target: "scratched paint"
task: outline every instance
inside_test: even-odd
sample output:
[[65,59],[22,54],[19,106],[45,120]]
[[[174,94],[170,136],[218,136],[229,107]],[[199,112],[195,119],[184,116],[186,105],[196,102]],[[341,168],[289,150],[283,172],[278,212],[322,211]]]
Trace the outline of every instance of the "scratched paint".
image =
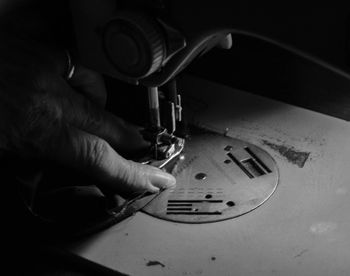
[[164,268],[166,266],[164,264],[158,261],[154,260],[152,261],[148,261],[146,265],[147,266],[157,266],[158,265]]
[[293,258],[297,258],[300,257],[305,254],[305,253],[309,251],[308,249],[305,249],[303,250],[299,253],[294,256]]
[[295,148],[291,146],[281,145],[275,144],[265,140],[262,140],[263,144],[268,146],[272,149],[276,151],[282,156],[286,158],[288,162],[298,166],[299,168],[303,168],[310,155],[310,152],[305,152],[296,150]]

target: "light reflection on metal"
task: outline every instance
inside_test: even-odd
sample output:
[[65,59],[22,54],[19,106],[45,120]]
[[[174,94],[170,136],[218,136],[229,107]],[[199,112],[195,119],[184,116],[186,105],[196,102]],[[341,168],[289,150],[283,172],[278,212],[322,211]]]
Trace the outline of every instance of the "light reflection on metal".
[[177,186],[165,191],[144,209],[145,213],[167,220],[188,223],[202,223],[219,221],[240,216],[249,212],[263,204],[274,192],[278,184],[279,174],[275,161],[269,154],[260,148],[247,142],[211,132],[201,131],[195,132],[186,142],[186,146],[181,154],[182,158],[176,158],[163,165],[163,169],[173,174],[177,180]]

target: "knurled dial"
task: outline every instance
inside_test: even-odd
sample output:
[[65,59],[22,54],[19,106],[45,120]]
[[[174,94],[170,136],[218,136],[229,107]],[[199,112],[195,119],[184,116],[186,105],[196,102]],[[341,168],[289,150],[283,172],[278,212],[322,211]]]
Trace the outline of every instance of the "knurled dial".
[[120,73],[133,78],[143,78],[157,71],[161,66],[166,54],[166,46],[163,32],[158,22],[153,18],[142,13],[125,11],[119,13],[108,22],[104,29],[104,49],[109,60]]

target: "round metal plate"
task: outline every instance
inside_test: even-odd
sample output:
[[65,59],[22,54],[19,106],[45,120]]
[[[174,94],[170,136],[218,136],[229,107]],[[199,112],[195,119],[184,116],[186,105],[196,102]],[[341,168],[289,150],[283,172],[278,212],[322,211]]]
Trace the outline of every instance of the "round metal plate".
[[241,140],[228,137],[214,133],[201,132],[192,136],[186,143],[184,151],[178,159],[167,166],[166,170],[172,173],[177,179],[176,187],[165,191],[144,208],[145,212],[153,216],[170,221],[189,223],[202,223],[219,221],[240,216],[253,210],[265,202],[274,192],[278,184],[279,174],[275,161],[269,154],[259,147]]

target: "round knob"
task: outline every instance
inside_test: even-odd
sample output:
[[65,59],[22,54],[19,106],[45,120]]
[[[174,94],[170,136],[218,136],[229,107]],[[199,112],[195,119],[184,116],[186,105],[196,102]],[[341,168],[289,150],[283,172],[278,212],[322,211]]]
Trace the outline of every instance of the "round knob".
[[147,76],[158,70],[161,66],[166,54],[166,46],[164,36],[161,28],[156,20],[144,14],[136,12],[129,12],[125,11],[120,13],[107,23],[104,29],[104,47],[106,54],[110,61],[120,73],[135,78],[142,78]]

